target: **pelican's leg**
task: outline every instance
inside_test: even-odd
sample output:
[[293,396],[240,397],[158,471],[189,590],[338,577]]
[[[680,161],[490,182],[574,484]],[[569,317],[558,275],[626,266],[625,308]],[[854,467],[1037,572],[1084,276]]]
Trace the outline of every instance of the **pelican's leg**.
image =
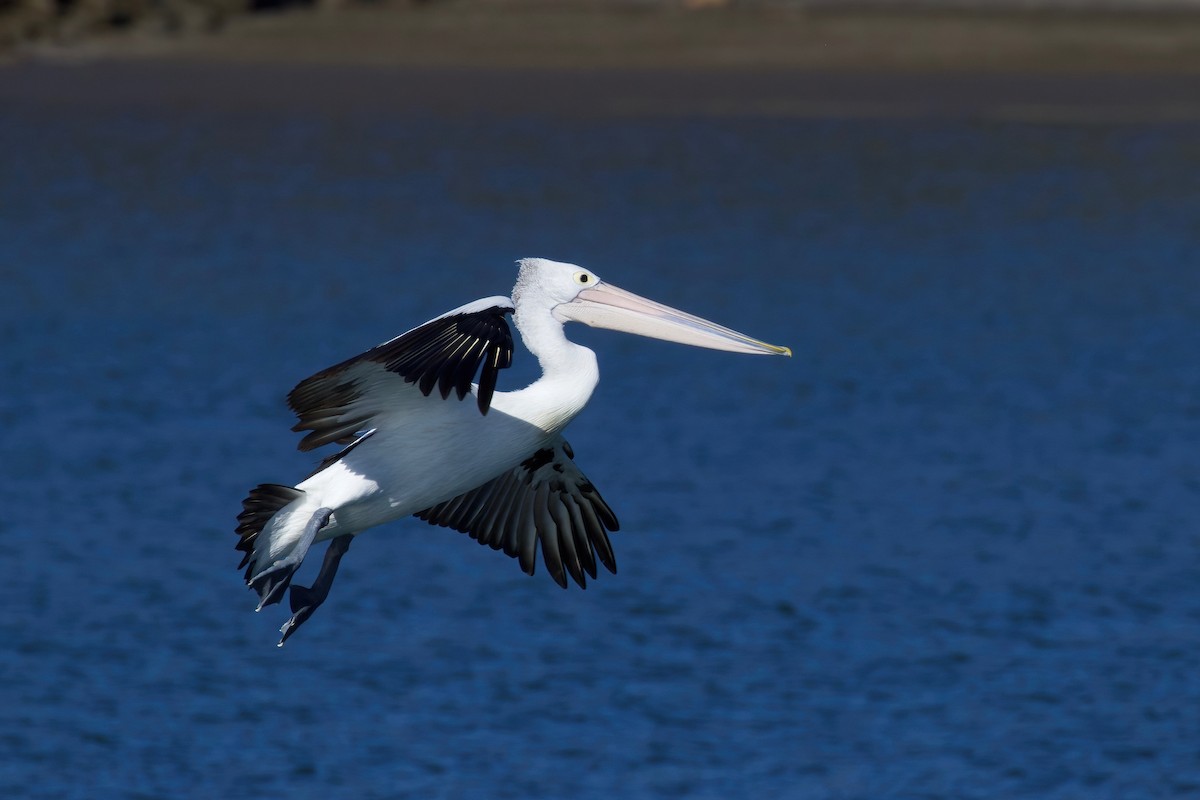
[[337,571],[341,559],[350,546],[353,535],[347,534],[334,538],[329,544],[319,573],[311,587],[291,586],[290,604],[293,615],[281,628],[282,637],[278,644],[280,646],[304,623],[327,598]]
[[260,602],[256,610],[260,611],[263,607],[279,602],[290,583],[292,577],[304,559],[317,534],[328,522],[333,513],[331,509],[322,507],[315,511],[308,522],[299,540],[288,555],[261,571],[250,580],[250,586],[260,595]]

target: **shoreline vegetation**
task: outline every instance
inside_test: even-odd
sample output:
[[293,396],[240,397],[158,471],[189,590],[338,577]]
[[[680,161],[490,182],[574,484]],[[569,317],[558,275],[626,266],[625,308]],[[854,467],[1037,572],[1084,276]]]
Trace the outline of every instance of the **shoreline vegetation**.
[[470,68],[573,69],[859,70],[925,72],[1111,72],[1200,74],[1200,1],[1140,2],[936,0],[932,2],[763,2],[727,0],[627,0],[607,3],[582,0],[207,0],[0,0],[0,63],[170,59],[230,62]]

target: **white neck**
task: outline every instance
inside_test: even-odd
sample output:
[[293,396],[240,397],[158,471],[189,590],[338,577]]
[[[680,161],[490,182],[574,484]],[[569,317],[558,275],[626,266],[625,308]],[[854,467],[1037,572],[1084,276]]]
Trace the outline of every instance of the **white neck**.
[[589,349],[571,342],[565,336],[562,323],[553,318],[552,312],[543,307],[530,311],[518,307],[513,319],[528,350],[536,356],[543,370],[543,376],[523,390],[497,394],[492,404],[506,413],[519,417],[550,433],[557,433],[584,408],[599,380],[598,364],[594,353]]

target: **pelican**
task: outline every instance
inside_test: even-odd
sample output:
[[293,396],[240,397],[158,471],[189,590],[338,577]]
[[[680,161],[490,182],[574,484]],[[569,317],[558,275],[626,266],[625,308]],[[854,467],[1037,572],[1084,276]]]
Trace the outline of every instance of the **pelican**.
[[[449,527],[518,560],[521,570],[533,576],[538,546],[549,575],[564,589],[569,575],[581,588],[597,576],[597,561],[615,575],[617,566],[607,533],[619,530],[616,515],[579,468],[562,431],[587,403],[600,378],[595,353],[565,338],[564,323],[573,322],[706,348],[748,354],[792,355],[789,348],[772,345],[615,287],[584,267],[537,258],[521,259],[512,297],[494,296],[468,303],[300,382],[286,398],[298,421],[292,430],[305,433],[298,446],[301,452],[336,443],[343,448],[324,459],[309,477],[294,486],[263,483],[248,493],[236,529],[246,582],[259,596],[258,610],[281,601],[290,586],[291,617],[282,625],[280,647],[327,598],[341,559],[357,533],[411,514],[435,526]],[[540,379],[518,391],[496,392],[498,373],[512,364],[513,338],[505,316],[509,315],[543,371]],[[319,573],[309,588],[290,583],[314,542],[329,541]]]

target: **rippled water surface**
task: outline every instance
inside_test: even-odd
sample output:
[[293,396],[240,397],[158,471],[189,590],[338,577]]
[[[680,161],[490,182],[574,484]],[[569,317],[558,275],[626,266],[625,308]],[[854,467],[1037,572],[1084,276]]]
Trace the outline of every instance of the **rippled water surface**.
[[[0,612],[0,796],[33,798],[202,797],[1174,798],[1200,795],[1200,131],[1193,127],[975,125],[970,123],[727,119],[442,118],[391,112],[59,110],[6,110],[0,129],[0,349],[4,597]],[[330,601],[283,650],[275,647],[280,608],[258,614],[235,566],[233,520],[250,485],[302,478],[314,459],[296,452],[283,396],[298,379],[464,301],[510,290],[514,259],[530,254],[580,262],[625,287],[795,349],[792,361],[734,356],[583,329],[571,335],[599,351],[603,378],[592,404],[568,431],[579,462],[619,514],[618,573],[566,592],[463,536],[409,519],[368,533],[347,557]],[[510,389],[534,373],[527,362],[500,381]]]

